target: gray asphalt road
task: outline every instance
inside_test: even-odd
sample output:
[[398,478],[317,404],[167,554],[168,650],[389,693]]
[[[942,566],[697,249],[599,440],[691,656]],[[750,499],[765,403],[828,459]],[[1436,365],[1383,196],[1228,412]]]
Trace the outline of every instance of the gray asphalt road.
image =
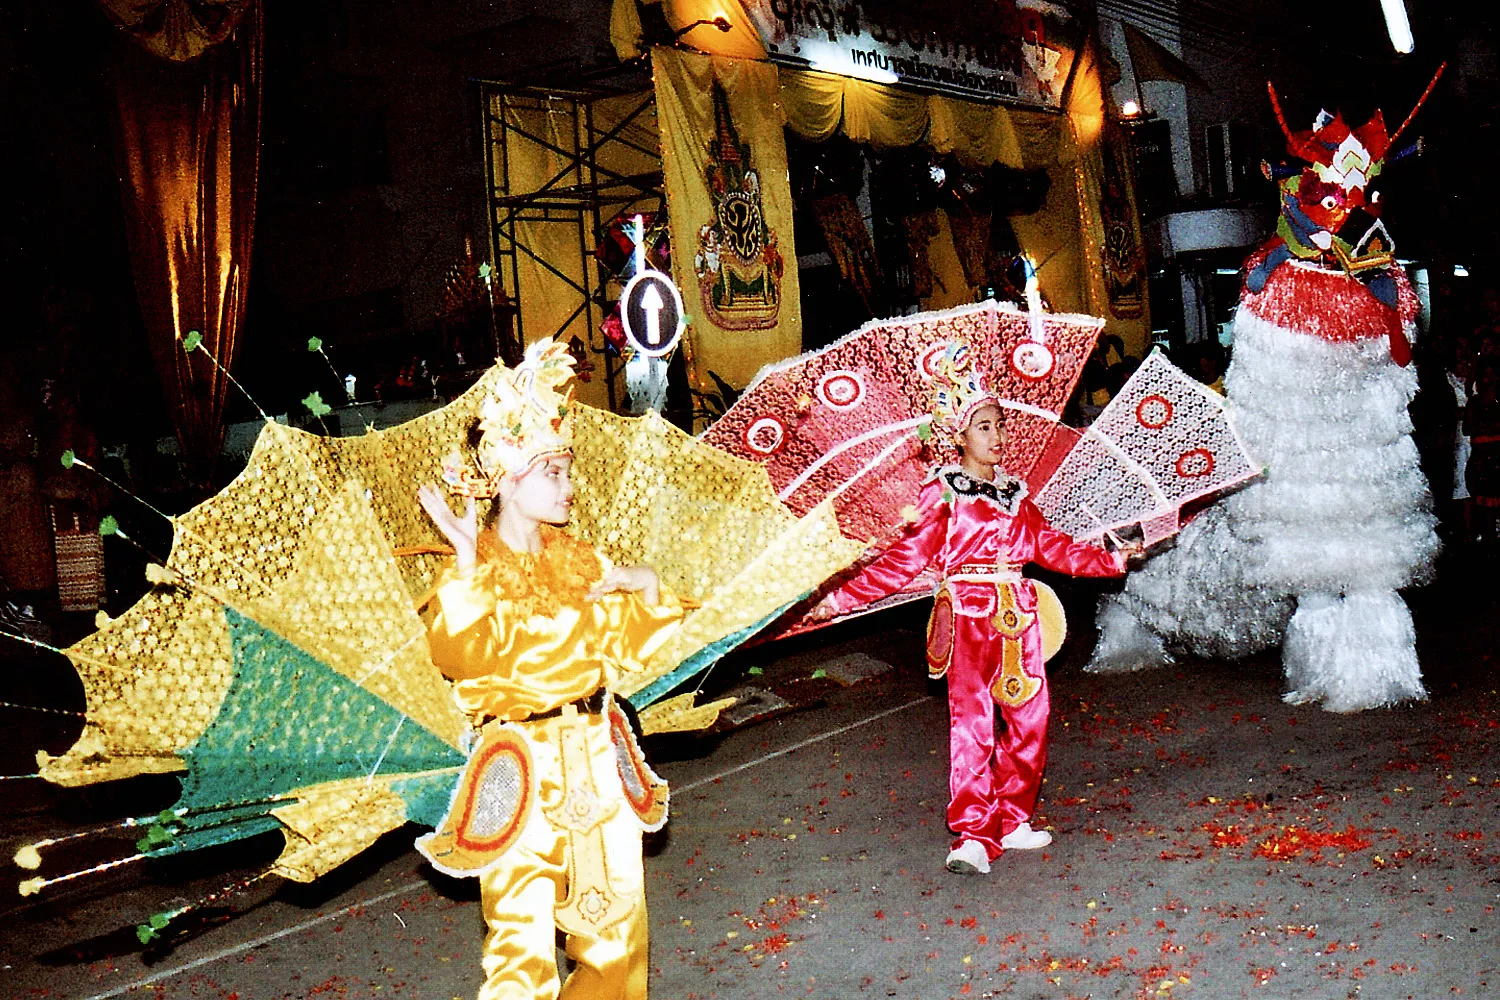
[[[675,788],[671,821],[648,855],[654,998],[866,997],[1425,998],[1500,994],[1500,756],[1500,698],[1492,666],[1494,591],[1479,583],[1414,595],[1430,702],[1347,717],[1281,704],[1279,666],[1271,659],[1234,666],[1196,663],[1137,675],[1097,677],[1080,672],[1089,636],[1074,638],[1053,667],[1053,746],[1039,822],[1057,835],[1050,849],[1005,854],[988,877],[945,872],[946,713],[941,691],[921,677],[919,618],[898,612],[812,640],[748,651],[725,674],[763,667],[752,680],[801,707],[713,738],[656,742],[650,749]],[[5,905],[0,995],[22,997],[98,998],[471,997],[477,987],[481,927],[475,889],[420,866],[405,832],[315,887],[255,883],[164,949],[142,950],[130,926],[175,899],[194,899],[222,883],[216,872],[253,873],[276,853],[276,837],[191,863],[108,873],[79,888]],[[72,828],[126,806],[96,793],[86,801],[71,796],[13,819],[6,849],[44,829]],[[852,653],[882,658],[894,669],[847,686],[815,672]],[[125,796],[170,798],[170,788],[143,786]]]

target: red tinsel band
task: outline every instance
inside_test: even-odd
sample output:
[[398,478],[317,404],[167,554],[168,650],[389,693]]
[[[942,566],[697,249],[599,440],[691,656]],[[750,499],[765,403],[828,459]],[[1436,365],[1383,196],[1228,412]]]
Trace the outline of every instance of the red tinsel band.
[[[1388,338],[1393,361],[1403,366],[1409,362],[1411,353],[1405,330],[1415,320],[1419,302],[1403,269],[1394,265],[1386,271],[1396,283],[1399,307],[1393,310],[1374,297],[1362,282],[1342,272],[1292,260],[1275,269],[1260,294],[1242,288],[1240,304],[1255,316],[1280,327],[1333,342],[1348,342],[1379,337]],[[1244,266],[1248,274],[1267,256],[1265,248],[1252,255]]]

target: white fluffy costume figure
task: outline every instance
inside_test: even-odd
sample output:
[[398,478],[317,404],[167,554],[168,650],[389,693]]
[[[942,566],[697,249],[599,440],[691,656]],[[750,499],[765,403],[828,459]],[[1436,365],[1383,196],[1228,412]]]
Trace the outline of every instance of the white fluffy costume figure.
[[1270,95],[1293,155],[1307,166],[1265,168],[1280,186],[1281,212],[1276,234],[1247,261],[1225,388],[1245,443],[1266,468],[1264,477],[1201,515],[1182,531],[1176,546],[1131,575],[1123,592],[1100,603],[1100,640],[1088,669],[1103,672],[1162,665],[1176,653],[1234,659],[1281,644],[1289,703],[1319,702],[1329,711],[1350,712],[1424,697],[1411,615],[1397,590],[1428,578],[1439,545],[1407,408],[1418,385],[1409,357],[1418,303],[1379,217],[1380,197],[1372,185],[1386,163],[1410,152],[1392,148],[1412,116],[1389,137],[1380,112],[1357,130],[1322,111],[1309,132],[1288,129],[1273,88]]

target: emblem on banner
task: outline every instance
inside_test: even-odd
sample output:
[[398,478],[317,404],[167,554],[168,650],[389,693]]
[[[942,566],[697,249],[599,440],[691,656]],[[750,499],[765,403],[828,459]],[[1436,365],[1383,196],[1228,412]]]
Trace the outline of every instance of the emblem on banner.
[[711,91],[715,115],[715,136],[708,144],[709,163],[705,172],[709,192],[714,204],[714,219],[699,229],[699,246],[694,262],[704,306],[713,323],[723,329],[744,330],[776,327],[780,303],[780,284],[784,266],[776,235],[765,222],[758,174],[752,165],[750,145],[740,142],[729,112],[727,96],[717,81]]

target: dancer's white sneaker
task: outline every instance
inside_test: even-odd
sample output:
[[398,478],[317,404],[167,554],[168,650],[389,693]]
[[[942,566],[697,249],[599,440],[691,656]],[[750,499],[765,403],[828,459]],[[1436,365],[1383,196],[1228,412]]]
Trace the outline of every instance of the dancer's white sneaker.
[[962,874],[989,873],[990,864],[985,847],[977,841],[965,840],[950,852],[946,861],[946,867],[949,871]]
[[1045,831],[1037,831],[1032,829],[1028,822],[1022,822],[1013,830],[1001,839],[1001,846],[1006,849],[1013,850],[1039,849],[1048,845],[1052,842],[1052,835]]

